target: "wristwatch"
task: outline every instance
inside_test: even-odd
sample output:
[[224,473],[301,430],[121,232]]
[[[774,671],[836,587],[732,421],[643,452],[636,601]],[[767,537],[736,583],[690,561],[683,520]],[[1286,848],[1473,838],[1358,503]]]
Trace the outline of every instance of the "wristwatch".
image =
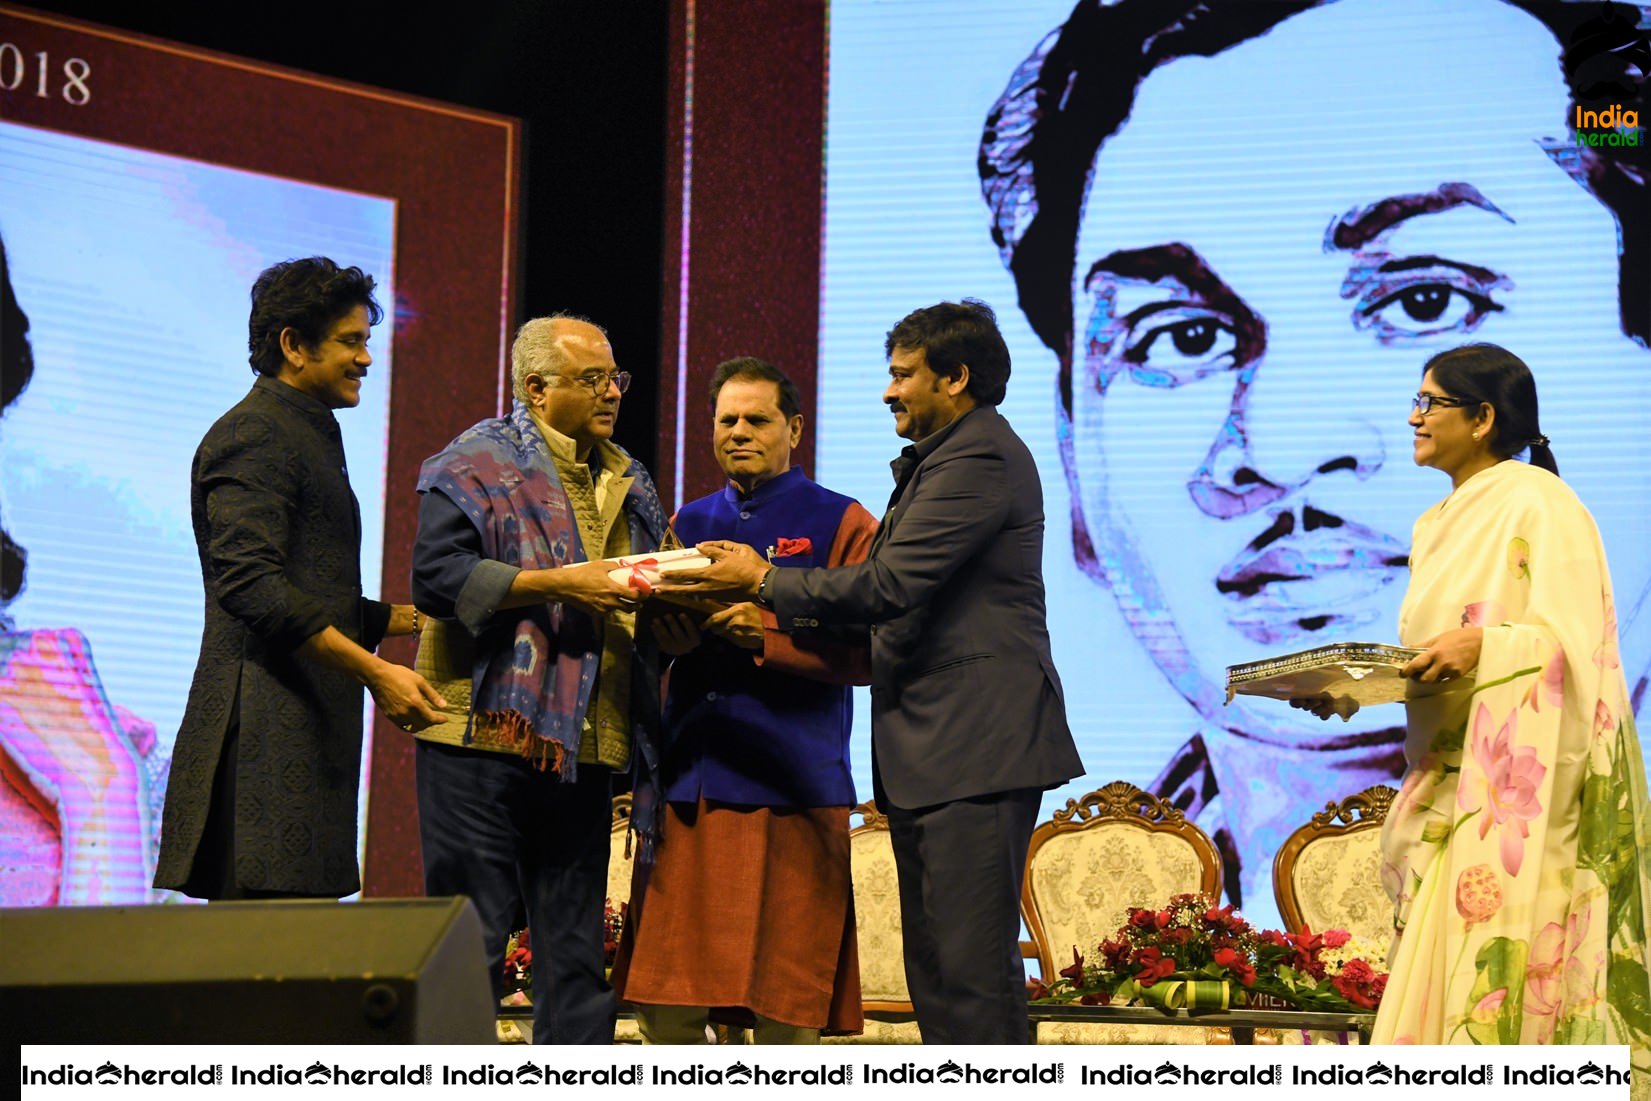
[[760,581],[756,596],[756,603],[766,608],[772,609],[773,605],[771,597],[771,581],[779,568],[771,565]]

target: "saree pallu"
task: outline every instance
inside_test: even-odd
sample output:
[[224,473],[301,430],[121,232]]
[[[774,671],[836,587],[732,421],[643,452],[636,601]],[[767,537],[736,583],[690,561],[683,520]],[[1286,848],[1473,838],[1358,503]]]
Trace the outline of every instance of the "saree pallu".
[[1418,520],[1414,531],[1410,583],[1400,617],[1400,641],[1414,647],[1453,627],[1483,627],[1481,656],[1473,682],[1407,702],[1407,774],[1382,831],[1385,884],[1395,903],[1396,937],[1390,955],[1391,976],[1373,1032],[1377,1043],[1577,1043],[1630,1045],[1637,1097],[1651,1068],[1651,994],[1647,978],[1647,898],[1651,896],[1645,770],[1618,650],[1617,623],[1604,552],[1592,517],[1561,479],[1524,463],[1508,461],[1475,475]]

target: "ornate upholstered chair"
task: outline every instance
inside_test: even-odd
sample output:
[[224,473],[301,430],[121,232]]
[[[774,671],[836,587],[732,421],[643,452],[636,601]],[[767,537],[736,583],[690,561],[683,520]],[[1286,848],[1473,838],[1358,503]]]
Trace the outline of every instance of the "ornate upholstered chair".
[[615,908],[629,901],[631,891],[634,848],[627,846],[627,837],[630,824],[632,799],[629,793],[615,796],[612,803],[612,820],[606,896]]
[[1392,935],[1392,904],[1381,884],[1379,840],[1381,825],[1396,793],[1392,787],[1377,785],[1338,801],[1331,802],[1287,838],[1274,859],[1274,892],[1283,921],[1289,930],[1340,928],[1371,944],[1384,956]]
[[861,820],[850,832],[851,868],[855,903],[859,961],[866,1028],[862,1036],[826,1038],[827,1043],[919,1043],[920,1037],[906,983],[897,874],[887,819],[870,800],[855,807],[850,815]]
[[[1199,893],[1219,898],[1222,862],[1212,841],[1176,808],[1130,783],[1118,780],[1073,801],[1035,829],[1031,840],[1022,897],[1022,916],[1034,942],[1042,976],[1052,977],[1071,964],[1074,946],[1087,957],[1125,922],[1130,906],[1159,907],[1177,893]],[[1109,1024],[1044,1023],[1036,1028],[1039,1043],[1117,1043],[1200,1044],[1229,1041],[1225,1030]]]
[[[612,807],[612,820],[606,898],[616,910],[628,902],[631,894],[634,845],[627,846],[628,833],[630,825],[632,798],[628,792],[614,797]],[[616,1023],[615,1043],[641,1043],[641,1037],[634,1015],[624,1012]]]
[[[1289,931],[1344,929],[1371,946],[1377,960],[1385,956],[1392,936],[1392,905],[1382,885],[1379,846],[1380,826],[1396,793],[1392,787],[1378,785],[1331,803],[1288,836],[1274,859],[1274,893],[1284,924]],[[1345,1044],[1356,1041],[1354,1034],[1341,1032],[1269,1030],[1266,1037],[1258,1030],[1257,1041],[1290,1044]]]

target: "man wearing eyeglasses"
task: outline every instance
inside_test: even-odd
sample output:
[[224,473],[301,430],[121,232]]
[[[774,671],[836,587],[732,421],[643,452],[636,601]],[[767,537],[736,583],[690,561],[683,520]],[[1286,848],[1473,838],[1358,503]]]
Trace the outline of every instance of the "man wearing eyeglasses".
[[[651,646],[635,647],[637,593],[612,581],[601,559],[657,550],[667,523],[648,471],[610,440],[630,374],[618,370],[605,331],[583,319],[558,314],[523,325],[512,348],[513,405],[507,416],[482,420],[424,463],[418,483],[421,500],[412,584],[415,605],[433,619],[422,636],[416,667],[447,690],[448,721],[417,733],[417,785],[426,890],[431,895],[463,894],[473,899],[482,921],[490,971],[498,995],[507,940],[525,907],[533,954],[535,1043],[611,1043],[615,1000],[604,975],[603,911],[609,850],[612,777],[634,762],[651,770],[658,715],[657,663]],[[638,813],[639,833],[650,824]]]

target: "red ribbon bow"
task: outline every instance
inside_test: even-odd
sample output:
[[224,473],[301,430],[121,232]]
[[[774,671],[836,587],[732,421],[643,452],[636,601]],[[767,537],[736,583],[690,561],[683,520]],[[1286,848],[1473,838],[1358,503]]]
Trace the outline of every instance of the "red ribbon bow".
[[627,587],[637,590],[645,596],[651,595],[653,591],[652,583],[644,571],[644,567],[657,567],[659,563],[657,558],[650,557],[629,564],[630,572],[626,580]]

